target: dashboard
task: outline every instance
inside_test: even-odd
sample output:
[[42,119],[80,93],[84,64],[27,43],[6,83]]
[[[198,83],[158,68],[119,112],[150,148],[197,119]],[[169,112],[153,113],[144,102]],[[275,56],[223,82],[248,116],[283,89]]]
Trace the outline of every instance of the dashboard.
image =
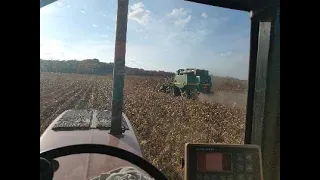
[[262,173],[261,151],[259,147],[255,145],[240,145],[218,144],[197,144],[187,143],[185,146],[185,180],[263,180]]

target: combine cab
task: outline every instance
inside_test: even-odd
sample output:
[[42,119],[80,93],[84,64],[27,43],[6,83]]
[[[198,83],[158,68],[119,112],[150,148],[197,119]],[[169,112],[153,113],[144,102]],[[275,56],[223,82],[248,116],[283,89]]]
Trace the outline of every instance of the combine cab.
[[162,85],[159,91],[168,93],[172,93],[175,96],[181,96],[189,98],[195,97],[196,94],[203,93],[210,93],[211,91],[212,84],[211,82],[211,78],[207,70],[202,70],[193,68],[193,69],[189,68],[187,69],[179,69],[176,74],[174,78],[172,83],[168,85]]

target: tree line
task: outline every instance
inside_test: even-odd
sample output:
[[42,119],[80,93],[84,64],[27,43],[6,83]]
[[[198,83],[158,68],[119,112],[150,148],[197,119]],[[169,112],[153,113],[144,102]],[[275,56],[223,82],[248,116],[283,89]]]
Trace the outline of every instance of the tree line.
[[[76,60],[48,60],[40,59],[40,72],[46,72],[67,73],[88,74],[101,75],[105,75],[112,74],[113,72],[114,63],[107,63],[101,62],[97,59],[89,59],[80,61]],[[160,71],[146,70],[139,68],[135,68],[127,67],[126,65],[125,69],[126,75],[145,76],[171,76],[175,74],[171,72]]]

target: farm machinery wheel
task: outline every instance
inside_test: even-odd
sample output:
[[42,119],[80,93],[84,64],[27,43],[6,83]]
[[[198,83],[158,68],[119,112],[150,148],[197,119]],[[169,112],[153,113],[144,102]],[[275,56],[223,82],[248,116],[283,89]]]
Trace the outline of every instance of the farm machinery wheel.
[[197,100],[199,97],[199,92],[195,90],[191,90],[190,93],[190,99],[195,100]]
[[170,85],[162,85],[158,91],[161,92],[170,93],[172,91]]
[[175,86],[172,87],[172,92],[173,96],[181,96],[181,92],[179,88]]
[[198,99],[198,95],[199,93],[195,90],[190,89],[184,90],[184,91],[180,89],[182,99],[183,98],[195,100]]

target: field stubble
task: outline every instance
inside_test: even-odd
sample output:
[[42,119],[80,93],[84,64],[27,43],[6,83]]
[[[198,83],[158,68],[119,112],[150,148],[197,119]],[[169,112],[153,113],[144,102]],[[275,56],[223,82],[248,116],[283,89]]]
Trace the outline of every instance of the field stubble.
[[[126,77],[125,81],[124,98],[124,110],[133,125],[135,133],[140,143],[145,158],[161,170],[171,179],[183,179],[182,169],[180,169],[179,159],[184,155],[184,144],[188,142],[209,143],[231,143],[242,144],[244,136],[245,105],[244,103],[234,107],[206,97],[206,101],[183,100],[178,97],[173,97],[169,94],[158,92],[159,87],[167,81],[165,78],[153,77]],[[100,110],[111,109],[112,80],[112,76],[96,76],[73,74],[40,73],[40,135],[55,117],[67,109],[76,109],[91,108]],[[230,94],[230,88],[228,90]]]

